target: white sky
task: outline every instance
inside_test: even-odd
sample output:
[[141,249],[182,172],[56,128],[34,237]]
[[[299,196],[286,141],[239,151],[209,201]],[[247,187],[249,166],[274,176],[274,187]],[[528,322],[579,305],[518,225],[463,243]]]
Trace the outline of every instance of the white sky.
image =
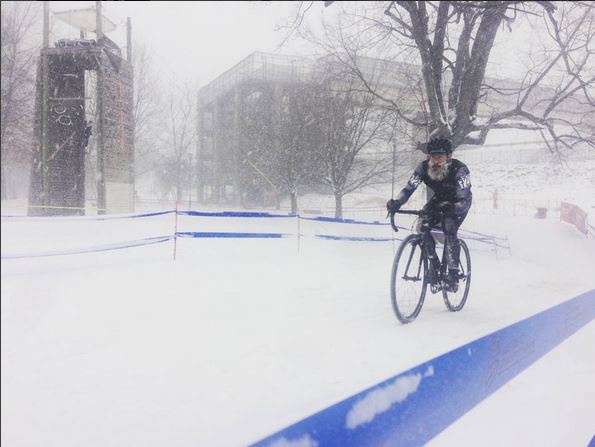
[[[205,85],[254,51],[277,52],[284,54],[302,54],[315,52],[307,44],[290,40],[281,50],[279,46],[285,35],[285,31],[275,31],[276,27],[292,18],[298,2],[258,2],[254,1],[224,2],[129,1],[125,2],[103,2],[104,14],[120,26],[120,30],[107,35],[125,48],[125,27],[126,17],[132,17],[133,38],[145,44],[151,50],[156,68],[164,80],[185,79]],[[522,63],[526,58],[523,47],[527,48],[537,46],[540,38],[535,33],[516,24],[512,34],[505,29],[500,30],[498,41],[491,54],[488,75],[503,77],[515,77],[520,75]],[[95,1],[51,1],[50,6],[52,12],[94,6]],[[308,15],[310,21],[317,21],[320,16],[328,18],[339,9],[336,5],[326,9],[322,1],[315,1]],[[78,31],[63,25],[60,37],[78,37]],[[54,20],[53,30],[58,31],[61,25]]]
[[[275,31],[275,27],[289,17],[296,6],[296,2],[212,2],[141,1],[137,2],[103,2],[104,14],[121,27],[121,32],[115,31],[107,35],[121,46],[125,46],[125,27],[126,17],[131,17],[133,33],[133,39],[143,42],[152,52],[155,65],[161,74],[168,77],[174,76],[195,80],[204,85],[234,65],[254,51],[275,52],[284,35],[284,31]],[[50,8],[53,12],[84,7],[94,6],[95,1],[51,1]],[[77,31],[71,30],[71,37],[77,37]],[[288,53],[289,49],[284,48],[280,53]]]

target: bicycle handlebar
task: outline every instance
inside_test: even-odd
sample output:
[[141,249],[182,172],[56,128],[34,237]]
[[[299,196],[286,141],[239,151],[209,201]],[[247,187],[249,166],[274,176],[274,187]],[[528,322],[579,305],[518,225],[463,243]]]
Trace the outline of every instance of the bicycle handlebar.
[[395,225],[394,218],[394,214],[396,213],[390,213],[390,220],[391,226],[395,232],[397,232],[399,231],[397,226]]
[[395,214],[403,214],[416,215],[429,214],[429,212],[421,210],[399,210],[395,211]]
[[442,214],[439,212],[433,211],[433,212],[421,210],[398,210],[393,213],[388,213],[390,214],[390,218],[391,226],[395,232],[399,231],[394,221],[394,215],[397,214],[416,215],[418,216],[436,214]]

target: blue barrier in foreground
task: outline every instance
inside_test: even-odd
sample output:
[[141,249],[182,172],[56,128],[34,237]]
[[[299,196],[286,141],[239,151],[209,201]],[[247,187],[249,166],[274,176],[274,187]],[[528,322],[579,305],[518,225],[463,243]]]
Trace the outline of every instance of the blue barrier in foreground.
[[419,446],[426,443],[479,403],[582,327],[595,318],[595,289],[479,339],[413,368],[315,414],[256,443],[256,447],[290,446],[317,447]]

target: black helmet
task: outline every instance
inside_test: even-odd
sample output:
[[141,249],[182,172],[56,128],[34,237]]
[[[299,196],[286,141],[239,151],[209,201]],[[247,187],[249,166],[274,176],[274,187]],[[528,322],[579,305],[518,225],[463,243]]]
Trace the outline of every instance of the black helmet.
[[443,138],[436,138],[432,139],[427,143],[426,152],[428,155],[437,154],[443,154],[448,155],[452,153],[452,145],[449,139]]

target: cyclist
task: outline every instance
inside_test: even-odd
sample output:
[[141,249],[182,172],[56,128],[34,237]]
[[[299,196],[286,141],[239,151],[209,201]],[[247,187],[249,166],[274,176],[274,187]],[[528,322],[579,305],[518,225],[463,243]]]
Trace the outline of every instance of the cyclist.
[[[421,216],[416,230],[419,234],[423,228],[438,228],[440,224],[445,237],[446,259],[448,270],[448,275],[443,285],[447,291],[454,292],[458,289],[458,273],[460,246],[457,236],[458,229],[468,213],[472,200],[470,172],[467,166],[459,160],[452,158],[452,145],[449,139],[443,138],[436,138],[429,141],[426,146],[428,158],[417,166],[406,185],[395,199],[390,199],[387,203],[387,211],[393,215],[410,197],[422,181],[435,193],[422,209],[427,213]],[[434,267],[434,272],[438,271],[438,263],[433,238],[429,238],[428,256]]]

